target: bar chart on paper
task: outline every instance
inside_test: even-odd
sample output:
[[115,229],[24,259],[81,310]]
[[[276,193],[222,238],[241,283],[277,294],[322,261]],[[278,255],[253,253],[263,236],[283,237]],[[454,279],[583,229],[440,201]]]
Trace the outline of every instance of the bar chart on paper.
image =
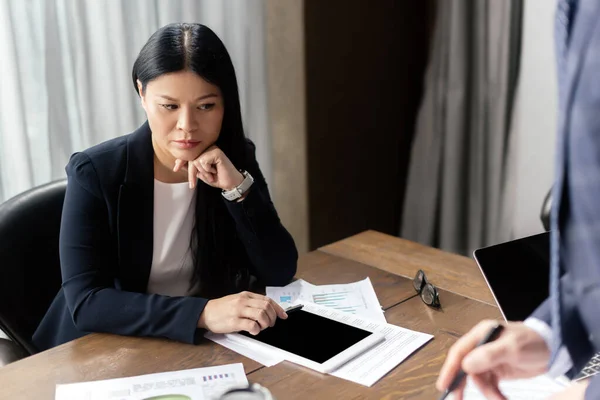
[[358,293],[351,291],[343,291],[345,290],[337,291],[334,290],[321,293],[312,293],[313,302],[320,305],[336,309],[345,312],[355,314],[360,311],[368,308],[363,297]]
[[364,280],[346,284],[314,285],[300,279],[284,287],[267,287],[266,292],[268,296],[280,303],[307,302],[311,302],[348,313],[355,314],[382,322],[385,322],[385,318],[371,282],[369,278],[365,278]]

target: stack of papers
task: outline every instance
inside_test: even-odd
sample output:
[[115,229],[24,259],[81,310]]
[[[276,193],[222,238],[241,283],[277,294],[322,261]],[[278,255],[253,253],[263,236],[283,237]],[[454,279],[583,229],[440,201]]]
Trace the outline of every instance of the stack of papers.
[[382,308],[378,300],[369,277],[361,281],[349,284],[315,285],[309,283],[301,279],[294,282],[284,287],[266,287],[266,295],[281,304],[288,303],[300,303],[305,304],[309,302],[315,303],[326,307],[331,308],[344,312],[354,314],[380,322],[386,322]]
[[[382,323],[386,322],[381,305],[378,300],[371,282],[368,277],[364,280],[348,284],[314,285],[301,279],[295,281],[284,287],[266,287],[266,295],[286,308],[293,303],[300,302],[304,304],[312,302],[350,314],[354,314],[362,317]],[[267,349],[260,349],[252,348],[232,340],[226,336],[220,334],[206,333],[206,338],[266,366],[273,366],[285,360],[280,353],[271,352]]]
[[432,335],[421,333],[385,323],[380,323],[357,316],[347,314],[315,304],[308,303],[303,307],[307,310],[341,322],[384,335],[386,340],[330,373],[331,375],[370,387],[419,348],[432,339]]
[[[331,375],[370,387],[415,351],[431,339],[432,335],[422,333],[406,329],[389,324],[371,320],[351,313],[345,313],[335,309],[329,308],[313,303],[305,303],[303,309],[307,311],[369,331],[385,335],[384,341],[333,371]],[[285,359],[285,355],[259,342],[251,344],[239,342],[231,339],[224,335],[207,334],[207,338],[221,344],[230,349],[261,363],[261,357],[270,361],[272,365]],[[257,358],[253,358],[257,354],[261,355]]]
[[243,387],[248,385],[244,369],[241,363],[227,365],[152,374],[115,379],[80,383],[57,385],[55,395],[55,400],[151,400],[155,399],[166,400],[208,400],[217,399],[227,390],[233,387]]
[[[547,399],[548,397],[565,389],[566,385],[545,375],[542,375],[538,377],[529,379],[501,381],[499,386],[501,391],[508,400],[538,400]],[[464,400],[484,400],[486,399],[473,382],[469,378],[464,393]]]

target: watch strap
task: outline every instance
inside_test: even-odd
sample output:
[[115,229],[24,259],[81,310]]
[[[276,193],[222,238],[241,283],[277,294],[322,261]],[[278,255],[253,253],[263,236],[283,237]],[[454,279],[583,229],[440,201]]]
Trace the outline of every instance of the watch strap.
[[254,182],[253,177],[247,171],[243,171],[242,174],[244,176],[244,180],[240,184],[234,188],[226,191],[222,191],[222,195],[226,200],[230,201],[234,201],[242,197],[250,188]]

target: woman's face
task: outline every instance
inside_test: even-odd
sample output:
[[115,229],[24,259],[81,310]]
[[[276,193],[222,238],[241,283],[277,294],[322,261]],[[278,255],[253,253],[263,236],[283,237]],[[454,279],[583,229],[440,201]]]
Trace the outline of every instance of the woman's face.
[[[157,158],[168,167],[172,168],[176,159],[187,161],[194,160],[205,150],[216,142],[220,134],[224,112],[224,103],[220,89],[216,86],[209,83],[192,71],[180,71],[162,75],[147,84],[145,93],[141,95],[142,105],[146,113],[152,133],[152,141]],[[141,94],[141,84],[138,80],[138,87]]]

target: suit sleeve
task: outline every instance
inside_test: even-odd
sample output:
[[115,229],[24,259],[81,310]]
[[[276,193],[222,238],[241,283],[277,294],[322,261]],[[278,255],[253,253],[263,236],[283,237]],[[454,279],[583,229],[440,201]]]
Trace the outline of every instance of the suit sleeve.
[[[563,314],[574,314],[577,306],[575,296],[572,295],[572,279],[571,274],[568,272],[561,276],[562,298],[562,308]],[[550,298],[547,298],[529,317],[538,319],[546,323],[547,325],[552,326],[551,305]]]
[[93,165],[88,156],[81,152],[72,158],[66,169],[68,181],[63,210],[59,245],[63,288],[70,313],[77,329],[86,332],[104,332],[122,335],[139,336],[164,337],[193,344],[201,331],[196,329],[198,319],[206,304],[206,299],[187,297],[170,297],[153,294],[137,293],[120,290],[115,287],[116,267],[114,258],[107,255],[115,253],[111,247],[115,245],[109,233],[108,212],[103,192]]
[[550,300],[548,297],[531,315],[529,318],[533,318],[542,321],[548,325],[548,326],[552,326],[551,309]]
[[600,374],[598,374],[591,378],[585,394],[585,400],[595,400],[600,399]]
[[298,254],[293,238],[281,223],[275,208],[271,200],[265,179],[256,160],[255,153],[255,146],[249,141],[250,153],[250,162],[247,170],[254,177],[254,183],[245,199],[240,202],[230,202],[224,199],[230,213],[236,222],[236,229],[245,247],[253,268],[253,272],[264,285],[281,286],[289,283],[296,273]]

